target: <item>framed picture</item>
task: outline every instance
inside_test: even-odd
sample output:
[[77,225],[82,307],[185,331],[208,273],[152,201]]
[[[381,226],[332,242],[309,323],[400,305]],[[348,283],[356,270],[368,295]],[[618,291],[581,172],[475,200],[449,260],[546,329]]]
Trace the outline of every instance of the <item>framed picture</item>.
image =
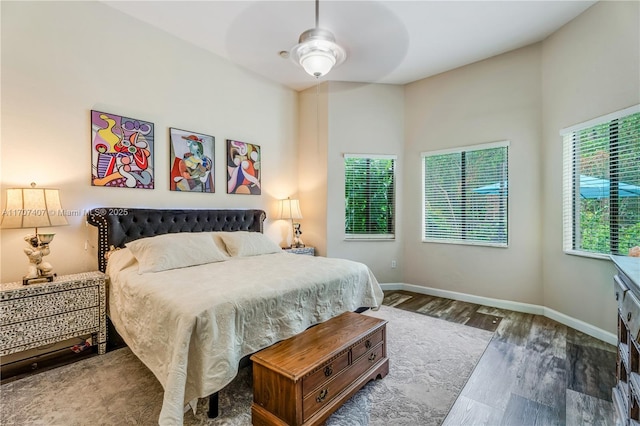
[[154,183],[153,153],[154,149],[154,124],[147,121],[91,110],[92,160],[92,185],[96,186],[153,189]]
[[170,190],[184,192],[202,192],[215,193],[214,180],[214,166],[215,138],[208,135],[174,128],[170,128]]
[[253,144],[232,140],[227,140],[227,176],[228,178],[227,193],[232,194],[242,194],[261,195],[261,169],[260,165],[261,159],[261,153],[260,146]]

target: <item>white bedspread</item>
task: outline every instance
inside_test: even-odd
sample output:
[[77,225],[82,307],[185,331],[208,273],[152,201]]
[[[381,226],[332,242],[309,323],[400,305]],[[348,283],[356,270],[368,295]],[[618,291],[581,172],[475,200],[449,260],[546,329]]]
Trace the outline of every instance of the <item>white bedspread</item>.
[[348,260],[280,253],[249,257],[231,258],[227,261],[155,273],[138,274],[136,261],[127,248],[111,254],[107,271],[110,279],[109,292],[109,315],[116,328],[130,348],[155,375],[165,389],[163,405],[159,421],[163,425],[182,424],[184,407],[187,402],[219,391],[236,376],[239,360],[245,356],[303,331],[310,326],[361,306],[378,307],[382,302],[383,294],[376,279],[365,265]]

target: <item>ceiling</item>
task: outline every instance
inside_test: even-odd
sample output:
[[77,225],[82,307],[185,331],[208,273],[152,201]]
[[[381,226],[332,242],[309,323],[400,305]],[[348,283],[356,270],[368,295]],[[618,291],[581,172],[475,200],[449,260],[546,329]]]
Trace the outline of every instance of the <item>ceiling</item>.
[[[540,41],[574,18],[597,1],[382,1],[360,0],[352,1],[322,0],[319,4],[319,25],[333,32],[338,43],[347,50],[347,60],[320,80],[327,80],[374,83],[405,84]],[[313,0],[283,1],[104,1],[110,6],[231,61],[268,79],[298,90],[314,86],[316,79],[306,74],[300,66],[280,56],[279,52],[289,50],[296,44],[300,33],[315,26],[315,5]]]

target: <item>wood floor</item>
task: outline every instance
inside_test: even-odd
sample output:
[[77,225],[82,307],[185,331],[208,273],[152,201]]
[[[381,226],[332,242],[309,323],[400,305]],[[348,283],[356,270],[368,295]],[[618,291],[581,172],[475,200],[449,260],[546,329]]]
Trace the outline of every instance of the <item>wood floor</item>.
[[444,422],[445,426],[480,425],[511,425],[515,426],[536,425],[613,425],[613,406],[611,400],[611,390],[615,383],[616,353],[615,347],[543,316],[521,313],[403,291],[386,291],[383,304],[494,332],[494,336]]

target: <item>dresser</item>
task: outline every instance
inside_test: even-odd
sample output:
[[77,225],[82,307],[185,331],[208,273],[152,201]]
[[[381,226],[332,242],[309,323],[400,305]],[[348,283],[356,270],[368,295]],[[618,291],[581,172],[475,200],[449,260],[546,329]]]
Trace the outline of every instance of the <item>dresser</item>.
[[106,350],[106,275],[100,272],[89,272],[56,277],[53,282],[24,285],[20,282],[6,283],[0,284],[0,357],[83,335],[92,334],[92,345],[97,346],[99,354],[104,354]]
[[252,425],[321,425],[342,404],[370,380],[385,377],[388,372],[388,361],[386,347],[386,325],[387,321],[351,312],[347,312],[309,329],[287,340],[278,343],[253,355],[253,382],[254,400],[252,406]]
[[614,405],[616,425],[640,426],[640,258],[636,258],[624,256],[611,256],[617,272],[614,278],[614,292],[618,307],[618,349],[616,371],[616,385],[611,392]]

